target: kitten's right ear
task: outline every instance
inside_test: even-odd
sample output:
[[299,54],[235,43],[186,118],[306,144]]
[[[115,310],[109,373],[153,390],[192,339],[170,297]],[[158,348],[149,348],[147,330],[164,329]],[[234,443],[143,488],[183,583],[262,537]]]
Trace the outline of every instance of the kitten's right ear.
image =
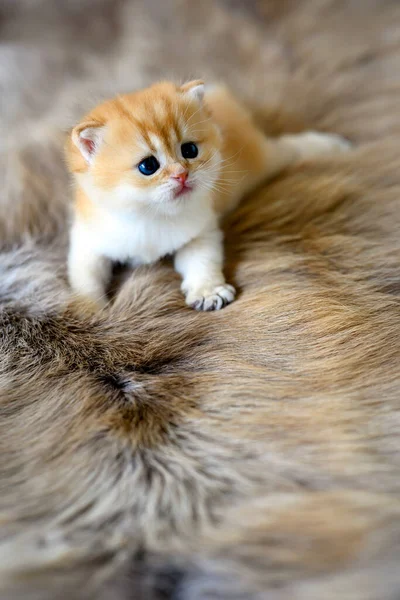
[[73,143],[77,146],[85,160],[89,164],[91,163],[103,140],[105,128],[104,124],[93,121],[87,121],[89,122],[84,122],[76,126],[72,131],[72,135],[71,135]]
[[204,80],[194,80],[186,83],[181,86],[180,89],[182,92],[197,100],[198,102],[202,103],[203,101],[205,91],[204,86]]

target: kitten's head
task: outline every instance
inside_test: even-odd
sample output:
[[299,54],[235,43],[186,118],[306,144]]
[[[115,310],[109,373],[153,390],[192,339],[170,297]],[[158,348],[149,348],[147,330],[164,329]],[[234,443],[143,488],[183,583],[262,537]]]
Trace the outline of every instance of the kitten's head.
[[139,92],[119,96],[99,106],[90,113],[73,130],[67,146],[67,159],[70,170],[75,174],[80,184],[93,200],[115,209],[129,210],[141,208],[147,211],[154,209],[157,213],[174,214],[191,202],[198,202],[208,194],[218,176],[220,165],[220,134],[204,101],[204,85],[202,81],[192,81],[180,87],[168,82],[159,83]]

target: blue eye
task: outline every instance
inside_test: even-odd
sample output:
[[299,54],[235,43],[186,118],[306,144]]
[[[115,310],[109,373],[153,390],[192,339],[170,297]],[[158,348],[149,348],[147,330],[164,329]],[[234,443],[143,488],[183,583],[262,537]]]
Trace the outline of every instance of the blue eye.
[[154,156],[150,156],[141,161],[138,166],[138,170],[145,176],[149,176],[153,174],[159,169],[160,165],[158,161]]
[[188,159],[192,159],[198,156],[198,147],[193,142],[189,142],[181,145],[181,150],[183,158]]

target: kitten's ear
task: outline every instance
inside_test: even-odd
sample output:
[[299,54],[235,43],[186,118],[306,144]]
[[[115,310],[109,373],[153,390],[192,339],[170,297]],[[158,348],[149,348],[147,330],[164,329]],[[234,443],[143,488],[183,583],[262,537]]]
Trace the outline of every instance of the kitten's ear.
[[75,127],[72,131],[72,140],[78,148],[85,159],[87,163],[91,163],[103,140],[105,128],[104,124],[93,121],[87,121],[89,122],[84,122]]
[[204,86],[204,81],[200,80],[194,80],[189,82],[188,82],[181,86],[180,90],[186,94],[191,96],[193,98],[202,103],[204,96],[205,91]]

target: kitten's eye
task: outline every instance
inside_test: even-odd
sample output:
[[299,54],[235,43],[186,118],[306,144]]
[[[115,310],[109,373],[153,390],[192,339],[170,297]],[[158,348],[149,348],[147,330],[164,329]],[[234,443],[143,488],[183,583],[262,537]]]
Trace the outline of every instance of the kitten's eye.
[[181,150],[183,158],[188,159],[192,159],[198,156],[198,147],[193,142],[189,142],[181,145]]
[[138,170],[144,175],[149,176],[153,174],[159,169],[160,165],[158,161],[154,156],[150,156],[141,161],[138,166]]

